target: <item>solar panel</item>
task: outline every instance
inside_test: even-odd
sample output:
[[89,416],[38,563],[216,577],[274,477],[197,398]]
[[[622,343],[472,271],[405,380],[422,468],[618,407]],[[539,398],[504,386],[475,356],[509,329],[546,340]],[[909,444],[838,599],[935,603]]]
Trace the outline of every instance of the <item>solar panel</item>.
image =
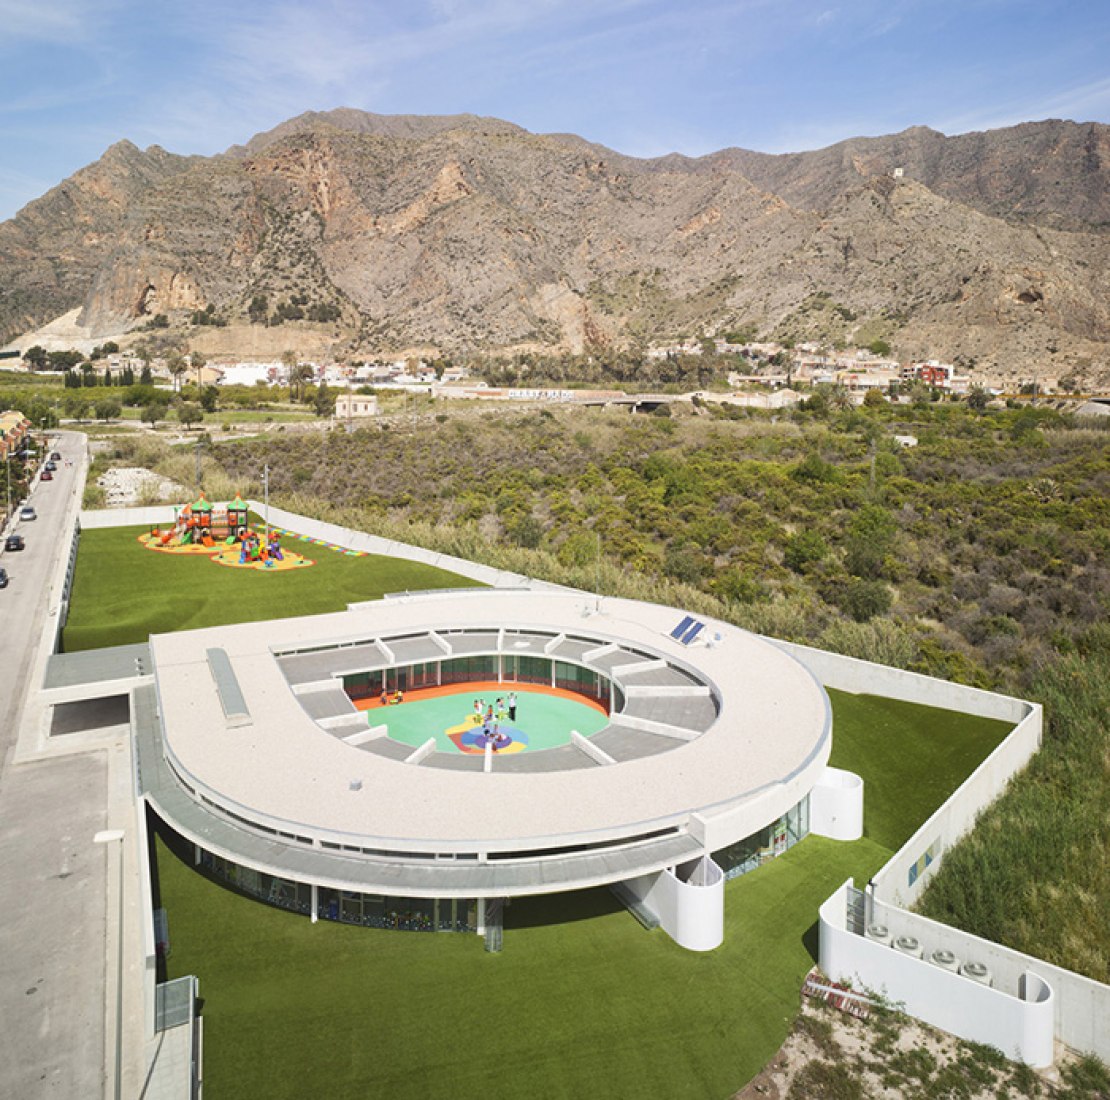
[[692,616],[687,615],[681,621],[670,633],[671,638],[679,640],[682,636],[690,627],[695,622]]
[[680,639],[683,645],[689,646],[696,638],[704,628],[704,623],[695,621],[684,636]]

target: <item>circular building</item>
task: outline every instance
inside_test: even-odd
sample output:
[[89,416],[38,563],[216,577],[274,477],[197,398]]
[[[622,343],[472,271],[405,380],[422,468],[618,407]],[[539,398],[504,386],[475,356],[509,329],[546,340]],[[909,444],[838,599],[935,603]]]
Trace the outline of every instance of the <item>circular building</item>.
[[196,847],[197,860],[244,891],[309,915],[385,927],[483,929],[501,899],[610,884],[627,903],[652,915],[685,947],[715,947],[723,934],[723,880],[782,851],[809,830],[809,794],[824,776],[831,745],[831,712],[825,690],[798,660],[773,644],[729,625],[656,605],[557,591],[486,589],[404,595],[350,607],[346,612],[153,636],[154,684],[136,695],[140,787],[159,817]]

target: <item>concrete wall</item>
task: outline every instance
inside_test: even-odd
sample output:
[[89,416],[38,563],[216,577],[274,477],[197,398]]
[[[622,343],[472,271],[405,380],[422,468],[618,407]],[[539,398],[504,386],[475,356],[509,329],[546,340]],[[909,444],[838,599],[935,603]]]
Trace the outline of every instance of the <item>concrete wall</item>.
[[146,800],[138,796],[135,805],[135,837],[139,874],[139,902],[138,909],[141,932],[142,974],[142,1002],[144,1038],[148,1040],[153,1037],[155,1025],[155,1002],[157,978],[157,961],[155,937],[153,922],[153,903],[146,807]]
[[1005,985],[990,987],[926,961],[935,949],[944,945],[965,958],[977,948],[964,941],[976,939],[897,910],[889,912],[891,935],[915,934],[925,948],[925,958],[916,958],[849,930],[846,923],[848,881],[823,904],[819,912],[820,938],[819,959],[821,970],[833,979],[847,981],[856,986],[880,992],[912,1016],[964,1038],[994,1046],[1008,1056],[1037,1067],[1052,1065],[1055,998],[1050,983],[1034,972],[1007,973]]
[[[931,950],[946,948],[962,959],[982,962],[1000,975],[1014,994],[1027,972],[1052,987],[1055,1037],[1072,1047],[1110,1060],[1110,986],[905,911],[904,907],[915,904],[951,846],[972,828],[979,814],[1001,794],[1011,777],[1025,766],[1041,744],[1043,709],[1037,704],[793,644],[779,643],[809,666],[828,688],[884,696],[1013,722],[1015,728],[870,881],[867,898],[874,918],[888,925],[893,934],[911,933]],[[881,963],[893,974],[900,965],[884,954],[868,963],[866,984],[881,989],[884,970],[873,968]],[[959,1018],[937,1025],[975,1040],[976,1030],[957,1030],[964,1025]],[[898,996],[916,1016],[911,998]],[[1032,1051],[1036,1044],[1028,1035],[1024,1041]],[[967,992],[964,985],[952,988]],[[853,952],[864,950],[853,944]]]
[[1042,729],[1042,707],[1034,704],[1024,704],[1028,712],[1014,729],[872,879],[872,891],[879,900],[905,906],[914,905],[943,860],[944,852],[971,830],[980,813],[1002,793],[1012,776],[1025,767],[1040,745]]
[[863,837],[864,782],[858,775],[841,769],[826,767],[810,793],[810,832],[836,840],[852,841]]
[[1003,790],[1011,777],[1025,766],[1039,747],[1042,733],[1042,709],[1038,704],[913,673],[786,642],[775,642],[807,665],[825,686],[850,692],[877,695],[1014,723],[1014,729],[875,876],[871,882],[877,898],[904,906],[913,905],[942,861],[944,851],[972,828],[977,817]]
[[661,927],[682,947],[695,951],[713,950],[724,941],[724,874],[708,856],[689,864],[628,880],[623,885],[641,902],[658,917]]

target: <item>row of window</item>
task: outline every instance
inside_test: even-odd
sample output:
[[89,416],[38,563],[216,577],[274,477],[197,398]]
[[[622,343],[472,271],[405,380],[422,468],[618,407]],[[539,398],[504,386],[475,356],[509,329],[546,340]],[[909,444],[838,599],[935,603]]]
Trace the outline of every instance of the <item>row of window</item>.
[[345,691],[354,700],[374,697],[383,692],[406,691],[423,687],[489,681],[553,686],[577,693],[601,703],[608,709],[610,702],[610,680],[602,674],[578,665],[545,657],[517,654],[455,657],[345,676],[343,680]]
[[[415,931],[474,932],[477,927],[477,903],[475,899],[425,899],[363,894],[319,886],[317,893],[316,914],[318,918],[369,927]],[[312,911],[312,889],[310,885],[274,876],[245,867],[219,856],[202,850],[199,865],[210,875],[249,895],[274,906],[308,916]]]

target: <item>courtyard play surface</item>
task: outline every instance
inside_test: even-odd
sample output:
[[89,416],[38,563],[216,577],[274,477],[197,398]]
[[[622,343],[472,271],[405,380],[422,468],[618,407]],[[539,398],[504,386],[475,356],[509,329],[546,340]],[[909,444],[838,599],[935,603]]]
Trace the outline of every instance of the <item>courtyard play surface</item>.
[[355,705],[368,711],[370,725],[386,724],[391,740],[418,747],[434,736],[438,751],[484,754],[486,739],[483,723],[475,720],[474,700],[479,699],[496,708],[497,698],[505,699],[511,690],[517,694],[516,720],[503,719],[495,725],[503,740],[491,742],[499,754],[558,747],[570,743],[572,730],[588,737],[604,728],[609,720],[605,709],[593,700],[566,690],[541,685],[482,682],[418,689],[406,693],[404,703],[383,705],[377,700],[361,700]]

